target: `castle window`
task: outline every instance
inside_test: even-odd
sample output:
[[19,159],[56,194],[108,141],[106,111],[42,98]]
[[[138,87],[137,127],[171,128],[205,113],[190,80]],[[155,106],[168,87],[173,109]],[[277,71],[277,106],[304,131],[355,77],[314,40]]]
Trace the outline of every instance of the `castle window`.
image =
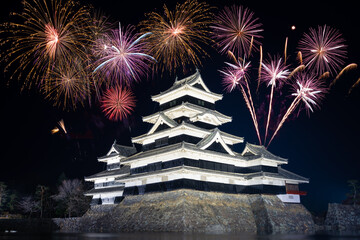
[[171,107],[176,105],[176,100],[173,100],[169,103],[170,107]]
[[204,101],[199,99],[197,101],[198,105],[203,106],[205,105]]
[[159,147],[164,146],[168,144],[168,137],[163,137],[165,138],[156,139],[155,142],[155,147]]

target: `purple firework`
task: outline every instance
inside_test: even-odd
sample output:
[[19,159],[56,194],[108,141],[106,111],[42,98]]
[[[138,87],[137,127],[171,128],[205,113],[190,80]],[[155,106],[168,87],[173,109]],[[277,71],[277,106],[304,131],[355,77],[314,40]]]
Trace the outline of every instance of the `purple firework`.
[[264,142],[265,142],[268,134],[268,130],[272,111],[272,102],[274,93],[274,89],[276,86],[277,81],[283,80],[287,79],[290,73],[290,72],[287,68],[287,66],[283,63],[281,58],[277,58],[273,57],[275,58],[270,58],[269,62],[261,63],[263,67],[264,71],[263,78],[266,83],[267,81],[267,86],[271,86],[270,98],[269,103],[269,107],[266,126]]
[[216,20],[214,26],[212,26],[214,34],[213,35],[214,40],[219,44],[221,53],[229,51],[234,52],[238,56],[248,55],[253,45],[256,50],[256,45],[260,45],[258,39],[263,37],[259,34],[264,30],[260,28],[263,25],[257,21],[259,19],[254,17],[254,13],[247,8],[245,8],[242,6],[237,6],[233,5],[232,7],[225,7],[219,14],[215,19]]
[[268,147],[272,141],[287,119],[298,106],[302,102],[303,102],[308,113],[313,112],[314,108],[319,108],[319,102],[323,99],[327,89],[324,83],[315,78],[315,75],[302,72],[295,75],[295,82],[291,86],[294,92],[290,95],[295,96],[293,101],[287,110],[282,119],[279,123],[268,144]]
[[247,63],[246,64],[244,60],[242,62],[238,60],[237,64],[233,64],[226,62],[225,63],[230,67],[228,67],[223,71],[219,71],[223,74],[223,79],[222,83],[225,91],[230,92],[236,88],[239,84],[245,84],[244,79],[245,79],[247,70],[250,66],[250,62]]
[[147,51],[146,44],[141,40],[151,33],[147,33],[140,36],[133,33],[134,28],[131,26],[123,30],[119,22],[119,29],[113,30],[111,31],[102,38],[98,39],[96,44],[95,55],[99,58],[95,63],[96,69],[95,67],[94,73],[99,72],[104,74],[105,78],[111,81],[119,80],[121,84],[124,83],[128,85],[134,81],[139,81],[141,77],[146,73],[149,67],[148,66],[149,61],[156,61],[153,57],[145,53]]
[[296,75],[295,80],[296,81],[292,84],[292,88],[295,92],[291,95],[294,96],[305,104],[305,109],[306,107],[308,114],[310,110],[312,113],[315,109],[313,108],[318,108],[320,102],[323,98],[325,93],[326,93],[326,88],[322,81],[317,80],[314,75],[302,73]]
[[311,69],[314,73],[318,75],[322,74],[326,71],[333,73],[340,69],[343,64],[347,53],[346,48],[345,41],[339,31],[328,26],[324,25],[325,26],[320,26],[316,29],[310,28],[308,33],[304,33],[303,38],[300,40],[298,48],[302,53],[304,64]]

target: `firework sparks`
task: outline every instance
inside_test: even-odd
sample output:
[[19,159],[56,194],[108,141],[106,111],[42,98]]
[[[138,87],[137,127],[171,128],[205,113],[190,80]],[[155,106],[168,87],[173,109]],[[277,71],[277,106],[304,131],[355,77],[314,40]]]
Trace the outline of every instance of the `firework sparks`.
[[353,63],[351,64],[350,64],[343,68],[333,81],[331,82],[330,87],[334,85],[335,83],[336,85],[337,80],[345,73],[349,71],[357,68],[357,64]]
[[360,78],[358,78],[358,79],[352,86],[349,90],[348,93],[350,95],[352,93],[353,89],[359,85],[360,85]]
[[62,118],[61,120],[57,122],[57,123],[59,127],[55,126],[57,127],[53,127],[55,128],[51,130],[51,133],[54,134],[59,132],[60,131],[59,126],[66,135],[67,133],[67,131],[65,127],[64,121]]
[[291,95],[295,97],[293,101],[287,110],[282,119],[278,125],[269,142],[268,147],[286,120],[290,115],[297,107],[301,102],[303,102],[308,113],[314,111],[314,108],[319,108],[319,102],[323,99],[325,92],[326,94],[326,89],[323,83],[317,79],[312,75],[303,72],[296,75],[295,82],[291,85],[294,91]]
[[130,90],[128,89],[129,88],[116,86],[116,87],[108,89],[104,94],[104,95],[101,101],[102,105],[101,106],[103,111],[108,118],[113,121],[117,121],[120,120],[120,121],[130,115],[133,110],[135,106],[135,100],[134,96]]
[[251,53],[250,51],[250,47],[256,49],[256,45],[258,45],[261,43],[257,40],[263,37],[259,34],[264,30],[260,28],[263,25],[257,21],[259,19],[254,17],[254,13],[247,8],[245,8],[242,6],[235,6],[229,7],[225,7],[223,11],[221,11],[215,19],[216,23],[212,27],[214,32],[213,37],[216,40],[220,47],[220,52],[223,53],[229,50],[233,52],[239,56],[243,56],[243,54]]
[[283,63],[281,58],[275,59],[277,58],[270,58],[270,61],[263,63],[262,64],[264,70],[263,79],[266,83],[267,81],[267,86],[271,86],[270,98],[269,103],[269,107],[265,131],[265,136],[264,140],[265,142],[268,134],[268,129],[270,121],[270,118],[272,110],[272,104],[274,89],[276,85],[277,82],[283,80],[287,79],[290,73],[285,64]]
[[[11,15],[21,20],[18,22],[11,22],[2,25],[3,29],[1,33],[7,36],[2,38],[0,43],[10,47],[0,56],[7,64],[5,71],[13,71],[11,78],[18,76],[18,79],[24,80],[24,87],[37,86],[42,77],[48,74],[55,62],[67,61],[70,55],[75,55],[80,58],[86,54],[82,51],[89,40],[86,31],[80,31],[85,24],[88,17],[88,10],[85,6],[80,6],[75,2],[71,1],[53,0],[49,2],[46,0],[34,0],[32,1],[23,1],[23,11],[20,13],[13,13]],[[26,74],[25,79],[21,74]]]
[[245,64],[245,60],[238,60],[236,64],[226,63],[229,67],[224,70],[219,72],[223,74],[223,81],[224,89],[229,92],[233,90],[238,86],[240,87],[242,95],[243,95],[246,105],[248,108],[253,121],[254,126],[260,143],[261,145],[261,140],[258,125],[257,118],[253,102],[249,84],[246,76],[248,68],[250,67],[250,62],[246,63]]
[[304,64],[318,75],[320,75],[326,71],[333,73],[340,69],[343,64],[347,54],[345,42],[338,30],[329,27],[325,25],[326,26],[318,26],[318,30],[311,28],[309,29],[310,33],[304,33],[303,37],[299,43],[299,49],[303,55]]
[[154,12],[147,14],[148,19],[140,23],[143,32],[152,32],[152,35],[148,39],[148,43],[150,47],[150,54],[159,62],[154,67],[162,72],[166,69],[171,72],[175,72],[177,68],[182,67],[183,73],[188,65],[201,66],[201,61],[198,55],[209,56],[201,47],[200,44],[207,44],[210,40],[207,35],[208,31],[208,26],[212,21],[210,10],[212,9],[205,3],[199,3],[195,0],[188,0],[181,4],[177,4],[175,10],[176,11],[170,11],[164,4],[164,16],[158,13]]
[[[145,54],[146,50],[146,46],[142,39],[151,34],[152,33],[147,33],[140,36],[133,34],[133,27],[129,27],[124,31],[119,22],[119,29],[112,31],[102,39],[98,39],[95,54],[100,57],[95,63],[97,66],[93,72],[99,72],[103,73],[107,80],[112,81],[120,80],[120,84],[125,84],[129,85],[132,81],[139,81],[141,77],[147,73],[149,60],[157,61],[152,56]],[[113,82],[114,85],[119,83]]]
[[53,102],[53,105],[57,107],[62,108],[63,110],[71,108],[75,110],[78,105],[83,105],[85,99],[90,98],[90,94],[92,89],[92,85],[88,78],[88,74],[84,68],[82,60],[78,59],[71,59],[67,62],[62,62],[52,69],[46,77],[45,79],[45,83],[42,87],[42,91],[45,95],[45,99],[46,98]]

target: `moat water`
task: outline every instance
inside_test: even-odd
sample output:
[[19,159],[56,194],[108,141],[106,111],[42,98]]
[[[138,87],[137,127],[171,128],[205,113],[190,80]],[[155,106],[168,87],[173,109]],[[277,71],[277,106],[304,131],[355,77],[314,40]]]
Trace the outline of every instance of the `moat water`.
[[62,233],[40,234],[10,233],[0,233],[0,240],[45,240],[49,239],[54,240],[219,240],[290,240],[351,240],[360,239],[360,235],[347,234],[341,235],[318,234],[312,235],[299,235],[295,234],[291,235],[257,235],[242,233],[244,234],[200,234],[178,233],[156,233],[152,232],[150,233]]

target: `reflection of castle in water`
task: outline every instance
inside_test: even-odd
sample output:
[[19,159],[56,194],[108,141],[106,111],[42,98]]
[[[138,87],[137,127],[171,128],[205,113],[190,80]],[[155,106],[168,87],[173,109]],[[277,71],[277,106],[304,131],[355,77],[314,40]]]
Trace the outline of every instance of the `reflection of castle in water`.
[[132,139],[133,144],[142,144],[141,152],[137,152],[135,147],[124,146],[114,143],[106,155],[97,159],[107,164],[107,170],[85,178],[85,181],[94,181],[94,188],[85,194],[93,197],[92,204],[116,204],[128,195],[136,195],[173,190],[181,188],[239,194],[244,193],[248,194],[259,193],[276,195],[284,202],[300,203],[300,194],[298,187],[298,183],[309,183],[308,179],[295,174],[281,168],[281,164],[287,164],[287,160],[269,153],[264,147],[247,143],[242,153],[233,152],[232,145],[243,142],[243,138],[226,133],[216,128],[221,125],[232,121],[231,117],[222,114],[215,110],[215,102],[222,99],[222,95],[211,92],[204,83],[199,72],[181,80],[176,80],[172,87],[164,92],[152,97],[152,100],[159,103],[160,111],[151,115],[143,117],[143,121],[153,124],[149,132]]

